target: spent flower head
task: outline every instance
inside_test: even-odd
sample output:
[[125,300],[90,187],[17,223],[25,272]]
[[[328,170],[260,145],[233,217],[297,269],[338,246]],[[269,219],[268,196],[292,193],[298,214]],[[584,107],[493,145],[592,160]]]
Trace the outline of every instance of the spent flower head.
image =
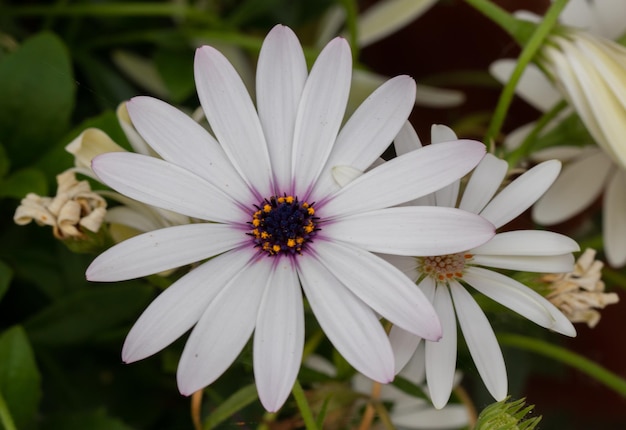
[[92,191],[90,184],[86,180],[78,181],[73,171],[69,170],[56,176],[58,187],[55,197],[39,196],[30,192],[21,202],[14,215],[14,222],[19,225],[26,225],[33,221],[40,225],[48,225],[52,227],[54,236],[59,239],[64,240],[70,239],[77,240],[84,240],[88,238],[86,232],[98,233],[106,213],[106,201],[99,195]]
[[610,304],[619,303],[619,296],[615,293],[605,293],[605,283],[601,280],[603,263],[595,258],[596,251],[592,249],[586,249],[576,262],[574,270],[568,273],[542,275],[540,280],[548,284],[549,291],[546,297],[565,314],[571,322],[584,322],[591,328],[595,327],[600,319],[600,312],[596,309],[601,309]]
[[407,255],[446,254],[478,246],[493,236],[493,226],[481,217],[451,208],[396,207],[453,182],[473,168],[484,155],[484,145],[471,141],[457,141],[417,150],[374,169],[341,188],[330,175],[336,165],[346,165],[363,170],[372,164],[391,142],[412,110],[416,84],[406,75],[389,80],[370,96],[341,128],[352,75],[350,48],[344,39],[333,39],[324,49],[308,74],[300,42],[289,28],[280,25],[271,30],[263,43],[257,67],[256,107],[234,68],[219,51],[207,45],[196,50],[195,77],[199,98],[214,136],[178,109],[151,97],[135,97],[127,105],[134,126],[160,158],[124,152],[102,154],[93,160],[92,167],[102,181],[120,193],[146,203],[207,222],[165,228],[131,238],[98,256],[86,271],[91,281],[115,281],[140,277],[196,262],[205,261],[173,284],[151,303],[130,331],[122,351],[123,361],[133,362],[155,354],[193,327],[179,362],[177,376],[180,392],[188,395],[212,383],[231,365],[253,334],[253,368],[260,400],[269,411],[276,411],[288,397],[300,366],[304,341],[304,314],[302,290],[327,338],[353,367],[374,380],[388,383],[395,375],[393,352],[379,316],[418,336],[437,341],[442,332],[435,311],[425,297],[399,270],[372,252]]

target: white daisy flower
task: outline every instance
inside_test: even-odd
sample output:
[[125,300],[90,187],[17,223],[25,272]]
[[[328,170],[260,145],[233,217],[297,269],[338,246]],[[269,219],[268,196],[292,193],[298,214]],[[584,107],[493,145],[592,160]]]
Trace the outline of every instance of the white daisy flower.
[[[541,326],[569,336],[575,336],[575,329],[569,320],[551,303],[536,292],[517,281],[489,268],[536,272],[567,272],[572,270],[574,261],[572,252],[578,250],[578,245],[568,237],[552,232],[533,230],[499,232],[487,243],[461,252],[414,257],[392,256],[386,257],[411,278],[433,303],[442,323],[443,337],[439,342],[426,342],[426,371],[429,390],[434,406],[441,409],[447,402],[452,389],[456,364],[457,334],[457,319],[478,371],[488,390],[497,401],[507,396],[507,378],[504,360],[494,333],[486,317],[465,287],[469,286]],[[481,216],[500,228],[529,208],[548,188],[556,178],[560,170],[560,162],[552,160],[539,164],[516,179],[496,194],[507,171],[507,163],[488,153],[474,171],[460,199],[458,181],[418,202],[435,204],[444,207],[458,207]],[[394,326],[390,334],[397,360],[397,368],[401,369],[410,358],[421,339],[405,331],[402,327]],[[407,126],[396,140],[398,153],[404,153],[405,149],[421,146],[415,132]],[[456,138],[452,130],[443,126],[433,126],[432,139],[435,147]]]
[[128,102],[129,114],[137,130],[162,159],[131,153],[108,153],[94,158],[93,169],[102,181],[127,197],[208,222],[165,228],[129,239],[97,257],[87,271],[88,280],[115,281],[140,277],[192,263],[205,261],[169,287],[148,307],[130,331],[121,353],[125,362],[133,362],[155,354],[193,327],[180,359],[177,376],[180,392],[188,395],[213,383],[234,361],[254,331],[253,368],[261,402],[270,412],[278,409],[289,395],[300,365],[304,339],[304,315],[301,287],[318,321],[333,345],[357,370],[374,380],[389,382],[395,373],[393,352],[378,315],[416,335],[436,341],[442,332],[431,304],[398,269],[371,252],[407,255],[428,255],[452,253],[481,244],[493,236],[493,225],[480,217],[451,208],[393,207],[448,185],[471,170],[484,155],[484,145],[473,141],[456,141],[414,151],[371,170],[341,189],[332,179],[332,167],[345,164],[364,171],[384,151],[407,119],[414,101],[415,83],[406,75],[394,78],[375,91],[341,128],[350,85],[351,55],[347,42],[339,37],[327,44],[308,74],[303,53],[295,33],[283,26],[276,26],[265,39],[258,62],[256,109],[239,76],[223,55],[209,45],[196,50],[195,75],[199,98],[215,138],[189,117],[160,100],[141,96]]

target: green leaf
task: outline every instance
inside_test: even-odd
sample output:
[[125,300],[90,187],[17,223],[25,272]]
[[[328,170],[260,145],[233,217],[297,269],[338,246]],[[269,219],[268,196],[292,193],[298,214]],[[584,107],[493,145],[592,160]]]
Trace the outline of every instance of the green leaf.
[[48,430],[81,430],[85,429],[94,430],[132,430],[133,428],[115,418],[106,415],[105,411],[99,410],[94,412],[83,412],[67,415],[52,419],[46,422],[45,428]]
[[208,430],[217,426],[236,413],[253,402],[258,398],[256,386],[255,384],[250,384],[240,389],[223,402],[215,409],[210,414],[204,424],[204,430]]
[[9,197],[19,199],[23,198],[27,194],[32,192],[41,196],[46,196],[48,193],[48,185],[45,175],[40,170],[33,168],[24,168],[13,173],[0,183],[0,197]]
[[425,393],[423,389],[418,385],[407,379],[400,376],[396,376],[392,383],[395,387],[408,394],[415,397],[423,399],[428,400],[428,398]]
[[72,293],[58,300],[33,317],[26,321],[25,326],[33,343],[49,345],[60,345],[73,344],[91,339],[107,330],[115,327],[129,320],[134,320],[153,297],[153,288],[148,285],[136,283],[125,283],[114,285],[92,285],[87,288]]
[[21,167],[36,159],[66,131],[73,108],[74,102],[75,87],[69,55],[65,46],[57,36],[47,33],[41,33],[26,40],[19,50],[0,61],[0,139],[14,165]]
[[9,171],[10,167],[10,161],[3,145],[0,144],[0,179],[5,177],[6,175]]
[[190,97],[195,92],[195,85],[193,76],[193,53],[186,50],[182,51],[162,50],[158,50],[153,58],[158,71],[168,90],[172,102],[179,103]]
[[24,329],[20,326],[14,326],[0,334],[0,390],[17,428],[22,428],[35,418],[41,396],[40,375],[36,365],[35,358]]
[[11,281],[13,277],[13,270],[4,262],[0,259],[0,302],[4,295],[8,290]]

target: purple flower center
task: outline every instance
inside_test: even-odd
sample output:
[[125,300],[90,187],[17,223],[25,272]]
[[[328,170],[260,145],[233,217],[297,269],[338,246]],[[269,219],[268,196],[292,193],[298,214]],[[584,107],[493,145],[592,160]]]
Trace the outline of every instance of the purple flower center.
[[271,256],[282,254],[292,255],[301,253],[320,229],[316,226],[320,218],[315,216],[315,210],[312,205],[306,202],[299,202],[297,197],[284,195],[280,197],[273,196],[254,206],[257,210],[252,214],[251,229],[248,235],[252,236],[254,245]]

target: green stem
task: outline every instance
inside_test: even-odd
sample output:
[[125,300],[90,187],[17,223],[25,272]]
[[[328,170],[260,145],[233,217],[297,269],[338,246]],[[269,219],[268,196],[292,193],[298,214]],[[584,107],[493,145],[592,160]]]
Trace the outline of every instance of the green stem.
[[41,16],[45,17],[60,16],[85,16],[108,17],[131,16],[151,17],[174,16],[184,17],[209,23],[218,24],[217,20],[202,10],[182,4],[170,3],[118,3],[110,4],[106,3],[72,4],[58,3],[60,4],[48,6],[22,6],[7,8],[3,11],[6,16]]
[[[555,0],[545,15],[541,23],[536,28],[528,39],[525,31],[515,31],[520,29],[519,25],[513,27],[511,19],[516,20],[507,13],[487,0],[465,0],[470,4],[490,18],[513,36],[518,42],[522,42],[524,45],[515,68],[509,80],[503,89],[484,140],[485,144],[490,147],[499,135],[510,105],[514,97],[517,84],[525,68],[541,47],[544,41],[557,22],[558,16],[569,0]],[[506,19],[503,14],[508,15]]]
[[545,341],[514,334],[504,334],[497,336],[499,342],[504,345],[520,348],[537,353],[564,363],[590,376],[622,396],[626,398],[626,381],[616,374],[580,355],[564,348]]
[[304,391],[298,380],[296,378],[292,391],[295,400],[304,422],[306,430],[318,430],[315,419],[307,401]]
[[3,395],[0,390],[0,422],[5,430],[15,430],[17,429],[14,422]]
[[498,25],[512,37],[522,46],[526,44],[530,38],[534,29],[534,24],[524,21],[519,20],[505,10],[491,2],[491,0],[467,0],[465,1],[492,21]]
[[603,279],[610,282],[610,285],[626,290],[626,275],[615,270],[605,266],[602,271],[602,275]]
[[358,26],[357,22],[358,16],[358,7],[355,0],[342,0],[341,2],[345,8],[346,14],[346,24],[348,31],[348,36],[352,51],[353,60],[356,61],[359,56],[358,31]]
[[538,120],[535,126],[518,147],[509,153],[505,157],[508,162],[510,168],[514,168],[518,164],[520,159],[525,158],[532,153],[532,150],[538,136],[549,123],[567,106],[567,102],[563,101],[558,103]]

